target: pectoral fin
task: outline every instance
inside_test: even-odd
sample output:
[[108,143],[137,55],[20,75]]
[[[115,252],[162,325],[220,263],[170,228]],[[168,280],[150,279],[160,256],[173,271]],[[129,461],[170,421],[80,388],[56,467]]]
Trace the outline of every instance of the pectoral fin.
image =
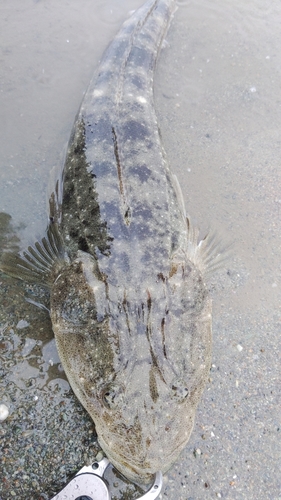
[[221,268],[229,259],[231,252],[232,244],[229,244],[222,246],[220,239],[216,233],[211,231],[202,239],[198,241],[199,232],[191,223],[190,219],[187,218],[188,235],[187,256],[190,261],[198,268],[199,268],[204,278],[207,278],[213,274],[216,270]]
[[11,276],[24,281],[40,284],[44,286],[48,287],[52,284],[54,274],[68,258],[64,248],[63,241],[56,223],[50,223],[47,230],[46,234],[41,241],[37,241],[33,246],[29,246],[27,250],[25,250],[20,253],[4,252],[1,258],[0,269],[5,273]]

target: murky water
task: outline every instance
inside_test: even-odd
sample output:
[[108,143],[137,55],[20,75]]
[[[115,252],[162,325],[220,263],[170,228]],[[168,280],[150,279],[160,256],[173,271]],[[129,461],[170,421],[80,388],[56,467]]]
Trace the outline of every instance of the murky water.
[[[279,359],[281,331],[280,289],[281,222],[281,178],[281,102],[280,1],[200,0],[181,1],[162,52],[155,81],[155,97],[163,140],[170,163],[182,186],[188,213],[203,232],[210,226],[216,229],[227,242],[234,240],[234,257],[229,264],[228,273],[213,280],[214,322],[213,365],[209,383],[198,411],[196,423],[190,442],[176,465],[166,476],[162,498],[189,500],[221,498],[255,500],[280,498],[280,368]],[[0,31],[1,43],[0,86],[1,131],[0,136],[0,211],[10,214],[22,247],[43,233],[47,221],[47,192],[51,169],[62,162],[64,148],[84,92],[104,50],[130,11],[142,4],[142,0],[24,1],[0,3]],[[26,287],[1,275],[0,283],[0,360],[1,364],[0,399],[10,407],[10,417],[1,424],[0,497],[4,500],[16,497],[26,500],[51,497],[84,462],[93,457],[97,449],[92,423],[69,389],[56,355],[48,314],[25,301],[25,295],[37,302],[39,296],[48,306],[48,298],[37,287]],[[139,494],[116,478],[115,498],[134,498]],[[8,233],[9,219],[1,215],[2,232]]]

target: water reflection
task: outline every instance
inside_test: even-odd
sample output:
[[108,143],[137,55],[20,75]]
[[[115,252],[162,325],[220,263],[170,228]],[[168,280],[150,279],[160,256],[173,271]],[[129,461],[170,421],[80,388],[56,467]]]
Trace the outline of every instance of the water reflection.
[[8,214],[0,211],[0,256],[3,251],[11,251],[15,252],[19,251],[19,239],[17,235],[17,230],[13,227],[12,222],[12,217]]

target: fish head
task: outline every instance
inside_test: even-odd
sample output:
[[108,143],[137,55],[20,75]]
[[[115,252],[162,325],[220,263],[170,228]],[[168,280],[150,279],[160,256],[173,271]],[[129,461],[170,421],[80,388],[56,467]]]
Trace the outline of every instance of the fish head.
[[140,366],[135,372],[140,371],[139,376],[132,383],[128,380],[126,386],[119,384],[117,379],[112,384],[104,385],[103,400],[104,409],[102,413],[102,418],[95,418],[98,440],[110,461],[121,474],[131,481],[138,484],[148,484],[153,482],[154,475],[159,471],[165,473],[178,458],[186,444],[193,428],[196,405],[187,400],[186,395],[179,399],[173,390],[158,379],[157,383],[159,394],[156,402],[150,397],[149,378],[144,375],[144,367]]
[[[62,268],[53,285],[51,296],[51,317],[59,354],[69,382],[78,398],[92,418],[95,424],[99,442],[112,464],[126,477],[135,483],[146,484],[153,481],[155,472],[168,470],[178,457],[188,440],[193,426],[195,411],[210,368],[210,301],[192,315],[183,312],[188,306],[179,297],[173,296],[181,279],[182,269],[177,277],[175,272],[164,292],[152,287],[134,302],[128,290],[121,293],[119,288],[110,288],[108,280],[99,273],[92,258],[81,253],[78,259]],[[162,303],[168,293],[170,297],[170,313]]]

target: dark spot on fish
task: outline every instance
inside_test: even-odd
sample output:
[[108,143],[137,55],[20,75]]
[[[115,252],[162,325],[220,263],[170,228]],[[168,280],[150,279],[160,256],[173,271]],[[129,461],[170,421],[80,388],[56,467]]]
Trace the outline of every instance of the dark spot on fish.
[[160,128],[158,124],[157,125],[158,132],[161,142],[163,140],[162,135],[161,129]]
[[[119,263],[119,266],[121,264],[123,272],[128,274],[129,276],[130,266],[130,262],[128,254],[125,252],[120,252],[117,257],[115,257],[116,261],[117,259]],[[113,264],[114,266],[114,257],[113,259]]]
[[78,246],[79,250],[81,250],[85,252],[89,252],[89,247],[86,239],[81,236],[80,235],[78,242]]
[[165,318],[162,318],[161,323],[161,328],[162,342],[163,352],[165,357],[167,358],[166,348],[165,343]]
[[136,75],[132,77],[132,84],[136,87],[141,90],[145,88],[145,83],[143,79],[138,75]]
[[119,189],[122,201],[122,208],[124,213],[124,217],[125,223],[128,227],[130,225],[131,219],[131,211],[129,207],[128,206],[125,194],[125,189],[123,173],[123,165],[122,165],[120,156],[116,130],[113,126],[112,129],[112,136],[114,148],[114,156],[115,154],[117,172],[119,184]]
[[170,278],[177,273],[178,266],[176,264],[172,264],[170,270],[169,274],[169,278]]
[[[109,118],[105,112],[105,116],[96,120],[92,116],[92,122],[91,126],[85,128],[85,142],[88,149],[93,142],[97,143],[103,141],[111,142],[111,122]],[[87,116],[87,120],[91,121],[91,116]]]
[[164,273],[159,273],[157,276],[158,279],[163,281],[164,282],[165,282],[165,278],[163,274]]
[[69,189],[67,190],[65,190],[63,199],[64,205],[65,206],[64,210],[66,213],[68,209],[72,202],[72,201],[74,194],[74,186],[73,184],[68,181],[70,181],[68,172],[66,174],[64,182],[67,183],[69,182]]
[[81,141],[82,142],[77,142],[76,146],[74,148],[74,154],[77,155],[82,155],[84,153],[85,147],[84,143]]
[[124,215],[127,226],[128,225],[130,224],[131,216],[131,209],[128,207]]
[[73,228],[71,228],[69,232],[70,237],[74,239],[78,238],[78,234],[79,234],[77,229]]
[[134,47],[131,51],[129,61],[130,59],[130,63],[136,67],[147,67],[151,58],[151,54],[143,47]]
[[142,203],[137,204],[139,205],[134,206],[134,215],[137,216],[141,215],[144,220],[147,221],[151,219],[152,219],[152,211],[149,205],[150,204]]
[[128,139],[143,141],[147,138],[149,134],[146,126],[138,121],[134,120],[128,120],[124,125],[124,136]]
[[139,178],[139,179],[142,183],[147,182],[150,177],[152,173],[151,169],[149,169],[144,163],[143,165],[139,165],[130,167],[129,170],[129,175],[133,175]]
[[176,233],[172,233],[171,242],[171,253],[174,253],[178,247],[179,245],[178,239],[178,235]]
[[112,169],[111,164],[108,162],[95,162],[93,165],[91,173],[92,177],[100,178],[109,175]]
[[151,310],[152,301],[150,292],[149,291],[148,289],[147,292],[147,306],[149,314],[150,314]]
[[159,396],[158,388],[157,387],[157,383],[155,377],[154,371],[154,367],[152,367],[149,372],[149,384],[150,394],[152,399],[155,404]]

